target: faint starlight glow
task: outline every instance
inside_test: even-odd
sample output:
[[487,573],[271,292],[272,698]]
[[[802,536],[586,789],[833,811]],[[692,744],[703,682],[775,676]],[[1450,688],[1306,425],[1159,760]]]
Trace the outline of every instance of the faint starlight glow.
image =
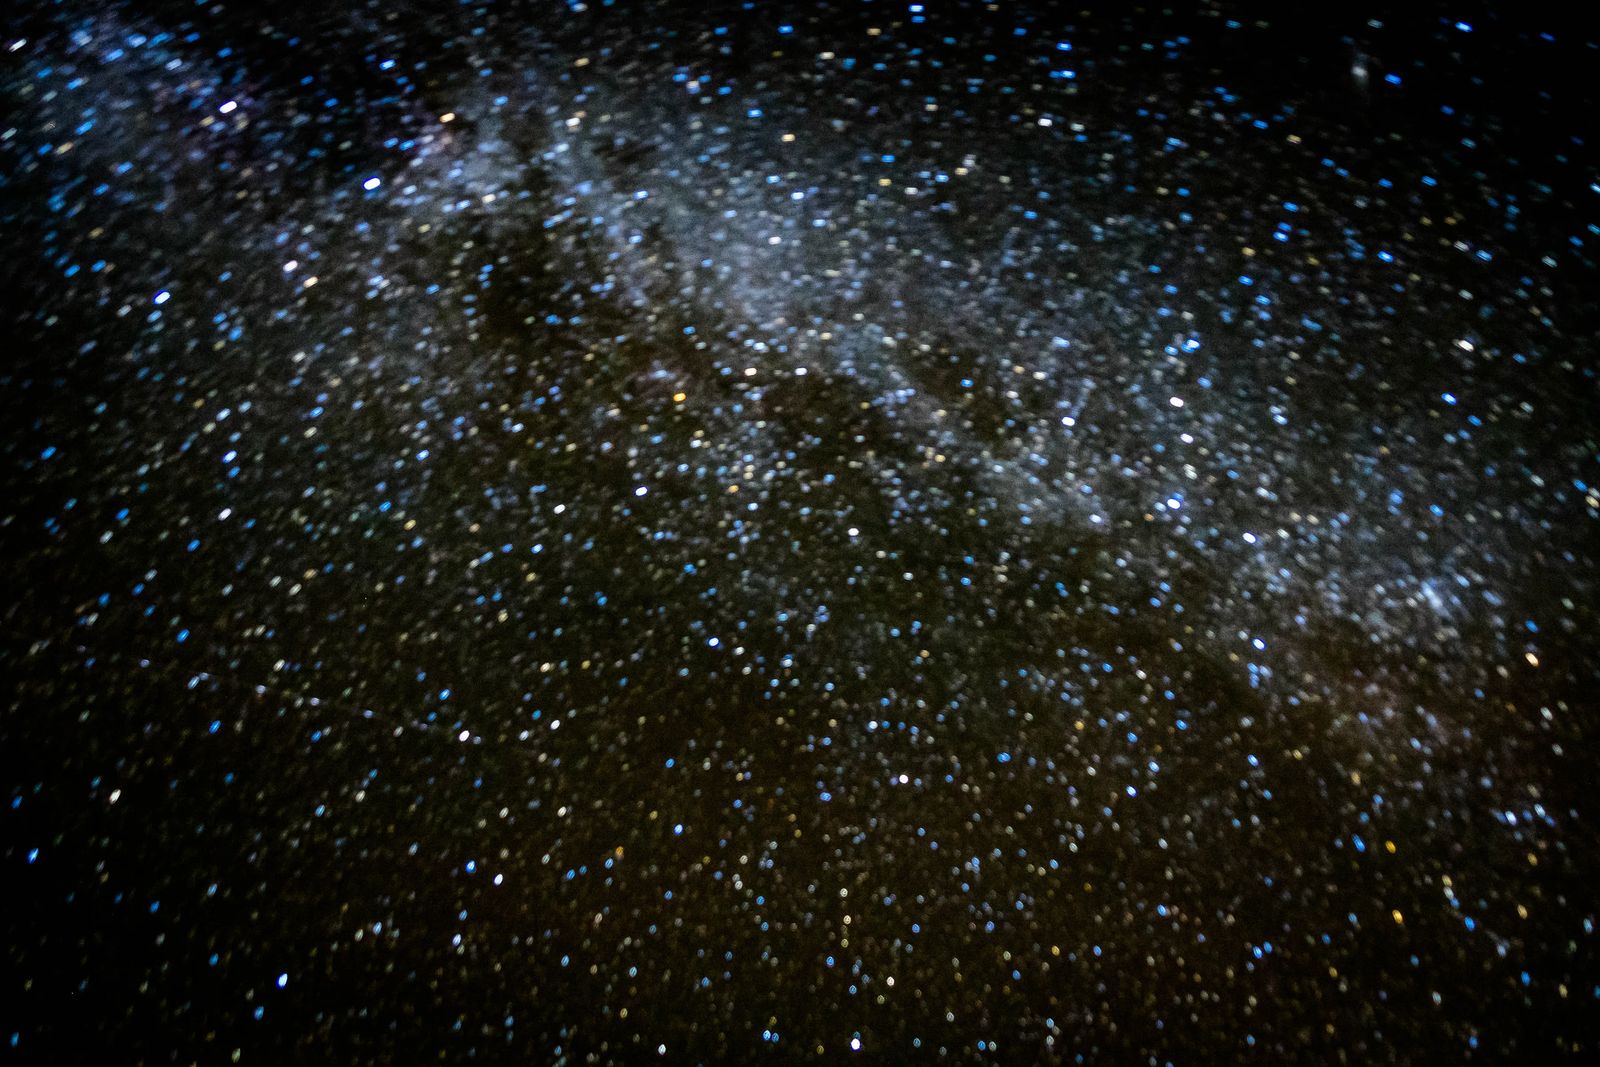
[[1019,4],[473,4],[391,9],[23,2],[7,47],[0,197],[9,269],[5,641],[8,850],[17,1010],[2,1039],[34,1060],[291,1061],[313,1043],[338,1062],[728,1062],[868,1056],[890,1062],[1505,1062],[1595,1058],[1594,804],[1599,392],[1593,32],[1529,9],[1433,12],[1078,10]]

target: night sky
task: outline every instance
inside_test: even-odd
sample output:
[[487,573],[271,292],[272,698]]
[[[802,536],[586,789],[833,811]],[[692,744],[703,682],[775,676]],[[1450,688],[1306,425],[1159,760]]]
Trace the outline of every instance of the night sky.
[[1600,31],[1543,3],[1056,5],[1033,3],[259,2],[24,0],[0,17],[0,556],[5,964],[0,1052],[46,1063],[1084,1062],[1089,1064],[1591,1062],[1600,1052],[1600,646]]

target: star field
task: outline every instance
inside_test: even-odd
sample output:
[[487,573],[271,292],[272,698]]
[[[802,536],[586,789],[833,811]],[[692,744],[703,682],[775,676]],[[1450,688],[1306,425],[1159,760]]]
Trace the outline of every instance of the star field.
[[245,5],[133,0],[21,5],[0,39],[0,231],[4,236],[3,626],[7,1052],[37,1062],[662,1062],[1293,1063],[1584,1061],[1596,1053],[1596,532],[1600,527],[1600,184],[1592,122],[1598,34],[1540,5],[1441,4],[1297,11],[1223,3],[1093,13],[1050,3],[394,3]]

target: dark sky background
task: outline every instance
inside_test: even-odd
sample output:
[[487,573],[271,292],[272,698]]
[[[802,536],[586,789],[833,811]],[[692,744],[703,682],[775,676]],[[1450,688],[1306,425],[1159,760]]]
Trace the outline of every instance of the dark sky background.
[[31,1062],[838,1062],[1330,1063],[1591,1061],[1599,1039],[1595,823],[1600,178],[1594,142],[1600,31],[1549,4],[1061,6],[1047,4],[193,3],[14,4],[0,40],[0,374],[3,840],[7,941],[0,1049]]

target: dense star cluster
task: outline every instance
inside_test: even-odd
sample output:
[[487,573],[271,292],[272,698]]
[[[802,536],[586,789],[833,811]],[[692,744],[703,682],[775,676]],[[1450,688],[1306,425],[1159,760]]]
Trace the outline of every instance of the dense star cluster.
[[1210,3],[1088,12],[1049,3],[242,2],[71,0],[8,7],[0,50],[0,229],[4,243],[3,711],[6,1049],[41,1062],[74,1063],[86,1044],[122,1062],[840,1062],[1329,1063],[1589,1060],[1600,1042],[1596,806],[1600,477],[1600,179],[1593,143],[1600,37],[1535,5],[1424,2],[1326,11]]

